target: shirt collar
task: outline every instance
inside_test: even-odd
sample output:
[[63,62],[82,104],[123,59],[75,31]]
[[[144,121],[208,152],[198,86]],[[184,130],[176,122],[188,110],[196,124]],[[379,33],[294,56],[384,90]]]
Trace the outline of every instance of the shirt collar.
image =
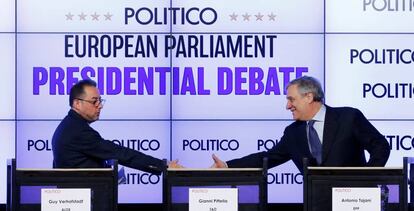
[[312,119],[313,120],[317,121],[318,122],[324,122],[326,111],[326,107],[323,103],[321,107],[319,110]]
[[86,120],[79,114],[74,110],[72,109],[70,109],[68,113],[69,116],[73,116],[72,117],[82,121],[84,121],[89,124],[90,123]]

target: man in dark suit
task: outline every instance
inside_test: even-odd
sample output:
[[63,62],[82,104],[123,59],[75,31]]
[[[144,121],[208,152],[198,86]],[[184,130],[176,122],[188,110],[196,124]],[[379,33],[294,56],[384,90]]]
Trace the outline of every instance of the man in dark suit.
[[[388,159],[390,152],[389,146],[386,140],[363,115],[359,110],[347,107],[337,108],[333,108],[323,104],[324,94],[320,84],[317,80],[311,77],[304,76],[290,82],[287,89],[287,103],[286,108],[291,111],[295,121],[286,128],[280,142],[268,151],[251,154],[241,158],[223,162],[218,157],[213,154],[214,163],[212,167],[221,168],[231,168],[254,167],[259,168],[263,166],[263,158],[268,157],[268,166],[271,168],[286,162],[292,160],[298,169],[303,173],[303,158],[308,158],[311,166],[337,166],[341,167],[350,166],[384,166]],[[312,199],[312,211],[326,211],[331,210],[331,185],[320,185],[314,191],[320,195]],[[367,150],[370,154],[370,158],[367,163],[363,150]]]
[[[99,119],[100,112],[103,107],[104,101],[101,97],[94,81],[90,80],[81,80],[71,88],[69,103],[71,108],[66,117],[64,118],[55,131],[52,140],[52,147],[54,160],[53,164],[54,168],[100,168],[105,167],[105,160],[112,159],[117,159],[120,164],[151,173],[160,174],[166,167],[162,160],[153,157],[131,149],[117,145],[109,141],[102,138],[99,133],[90,126],[91,123]],[[176,160],[168,163],[168,167],[181,167]]]
[[[268,151],[251,154],[247,156],[225,162],[221,161],[217,156],[213,155],[214,163],[212,167],[223,168],[228,167],[232,168],[241,167],[261,167],[263,158],[268,157],[270,168],[292,160],[299,170],[303,173],[303,158],[310,160],[310,165],[321,166],[384,166],[388,159],[390,152],[389,146],[386,140],[363,115],[359,110],[349,107],[333,108],[323,104],[324,94],[320,84],[317,80],[311,77],[305,76],[290,82],[287,89],[287,103],[286,108],[292,112],[294,122],[286,128],[280,142]],[[368,163],[365,157],[364,150],[366,150],[371,154]]]

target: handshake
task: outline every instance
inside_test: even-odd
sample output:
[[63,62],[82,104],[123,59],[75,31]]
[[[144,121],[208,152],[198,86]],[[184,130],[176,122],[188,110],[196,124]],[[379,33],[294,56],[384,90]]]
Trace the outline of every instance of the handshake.
[[[214,162],[210,167],[211,168],[228,168],[227,164],[214,154],[213,153],[212,158]],[[169,163],[168,164],[168,168],[185,168],[185,167],[178,163],[178,159],[167,162]]]

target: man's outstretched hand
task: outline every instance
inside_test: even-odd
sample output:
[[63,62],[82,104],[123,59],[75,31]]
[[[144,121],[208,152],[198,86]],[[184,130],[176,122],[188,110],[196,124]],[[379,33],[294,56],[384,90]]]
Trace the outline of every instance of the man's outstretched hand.
[[212,166],[209,167],[211,168],[228,168],[227,164],[214,154],[212,154],[212,158],[214,162]]
[[184,166],[182,166],[182,165],[178,163],[178,159],[170,161],[168,163],[168,168],[184,168]]

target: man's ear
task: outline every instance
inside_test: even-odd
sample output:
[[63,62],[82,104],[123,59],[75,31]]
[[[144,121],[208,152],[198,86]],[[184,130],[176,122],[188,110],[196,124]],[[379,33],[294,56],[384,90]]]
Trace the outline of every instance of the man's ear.
[[306,94],[306,98],[308,103],[310,103],[314,101],[314,94],[310,92]]
[[79,109],[80,105],[80,100],[75,99],[73,102],[72,107],[76,109]]

